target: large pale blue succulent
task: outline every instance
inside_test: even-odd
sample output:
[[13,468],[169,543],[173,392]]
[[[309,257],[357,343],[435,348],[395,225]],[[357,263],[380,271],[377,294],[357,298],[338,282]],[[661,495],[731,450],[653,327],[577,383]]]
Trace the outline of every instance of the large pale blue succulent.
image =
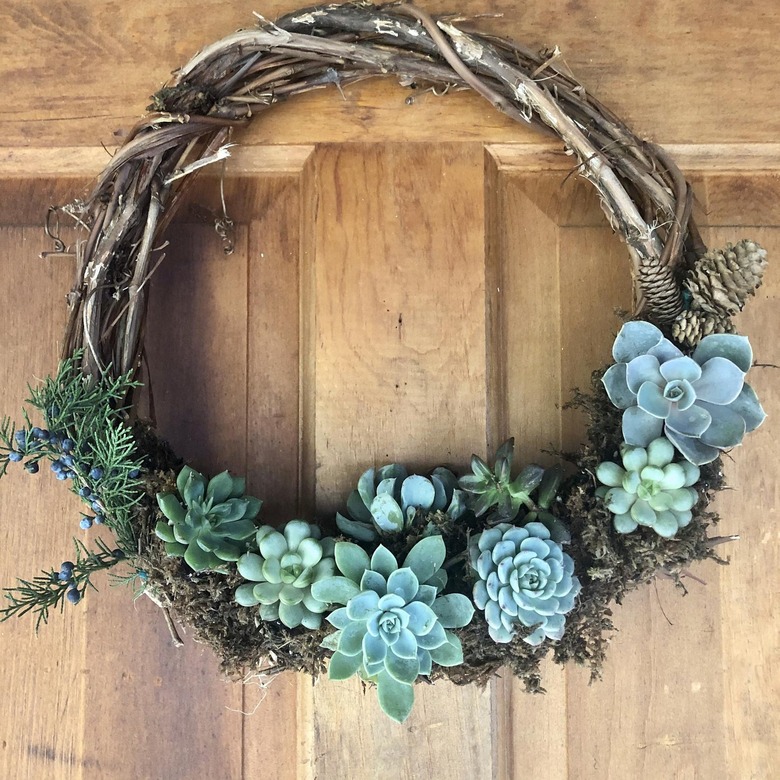
[[377,537],[401,532],[410,526],[418,510],[425,512],[442,512],[457,520],[466,509],[465,495],[458,487],[457,477],[446,468],[438,467],[427,477],[419,475],[409,475],[405,467],[399,464],[389,464],[377,470],[370,468],[360,476],[357,488],[351,494],[347,502],[348,518],[337,512],[336,521],[338,527],[344,534],[365,542],[375,541]]
[[613,514],[614,527],[620,533],[630,533],[640,525],[650,527],[663,537],[669,538],[691,522],[692,510],[698,499],[698,494],[692,487],[699,479],[700,469],[687,461],[673,462],[675,452],[670,440],[660,436],[645,448],[621,446],[622,467],[612,462],[603,462],[597,467],[596,476],[603,486],[597,489],[596,494],[603,497],[607,507]]
[[551,537],[546,526],[538,522],[531,522],[522,527],[501,523],[471,538],[469,549],[470,562],[478,577],[473,590],[474,602],[479,609],[484,610],[491,638],[498,643],[510,643],[520,625],[535,629],[523,640],[534,647],[546,638],[557,640],[562,638],[565,626],[565,614],[571,611],[581,587],[578,578],[574,574],[574,561]]
[[751,347],[746,337],[730,334],[713,334],[702,339],[691,356],[686,356],[653,325],[643,321],[632,321],[623,326],[614,343],[613,356],[616,362],[604,375],[603,382],[612,403],[623,410],[622,427],[625,443],[643,448],[662,435],[666,436],[688,461],[699,466],[713,461],[721,451],[740,444],[745,434],[757,428],[766,416],[753,390],[744,380],[753,360]]
[[419,675],[430,675],[433,663],[443,666],[456,666],[464,661],[459,638],[446,629],[463,627],[471,621],[474,611],[471,601],[462,594],[438,595],[441,583],[446,581],[442,567],[446,552],[441,536],[431,536],[419,541],[408,554],[400,568],[394,555],[381,544],[370,557],[360,546],[343,541],[335,545],[336,564],[343,575],[320,580],[312,586],[313,597],[323,602],[346,605],[331,613],[326,619],[339,630],[325,638],[323,646],[335,651],[329,664],[329,679],[341,680],[357,674],[364,679],[376,683],[379,702],[383,711],[396,721],[403,722],[411,711],[414,699],[413,684]]

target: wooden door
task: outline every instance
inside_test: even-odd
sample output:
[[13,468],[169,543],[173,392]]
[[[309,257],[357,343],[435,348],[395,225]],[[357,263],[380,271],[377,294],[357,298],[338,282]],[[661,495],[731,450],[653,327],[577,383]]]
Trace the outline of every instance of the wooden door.
[[[560,406],[605,360],[630,294],[625,250],[612,235],[587,185],[569,176],[569,158],[468,94],[411,93],[371,80],[340,94],[331,88],[276,108],[242,136],[224,182],[228,214],[236,223],[234,254],[226,256],[207,216],[220,208],[218,179],[203,177],[170,230],[166,261],[155,274],[147,342],[158,423],[180,454],[202,470],[245,472],[270,521],[331,514],[366,466],[397,460],[418,468],[444,462],[463,467],[472,451],[484,454],[513,433],[523,459],[550,462],[544,449],[576,446],[582,422]],[[186,637],[184,648],[174,648],[157,607],[124,588],[105,587],[34,634],[30,619],[2,625],[1,778],[464,778],[769,778],[780,761],[778,706],[777,564],[777,376],[758,368],[754,383],[771,417],[727,465],[735,490],[718,497],[722,531],[743,537],[728,550],[731,566],[701,565],[685,599],[666,581],[636,592],[615,612],[616,632],[602,682],[589,686],[587,670],[544,666],[545,696],[531,696],[505,675],[486,687],[419,686],[414,714],[403,726],[390,723],[356,681],[331,683],[292,676],[234,684],[220,679],[217,659]],[[198,2],[113,4],[6,0],[0,42],[4,102],[0,114],[0,264],[3,319],[1,409],[13,414],[25,396],[25,383],[55,367],[72,270],[65,258],[37,259],[50,246],[41,227],[46,208],[82,194],[113,148],[167,73],[202,45],[250,22],[253,9],[271,18],[297,3]],[[780,26],[774,1],[654,0],[633,4],[605,0],[521,5],[465,0],[458,6],[429,2],[432,12],[504,13],[482,24],[536,47],[559,44],[577,77],[642,132],[667,145],[696,185],[700,223],[714,246],[749,235],[780,256],[780,127],[773,48]],[[48,477],[10,474],[0,489],[2,586],[67,558],[78,527],[78,503]],[[778,275],[772,266],[765,285],[740,322],[762,363],[779,363]]]

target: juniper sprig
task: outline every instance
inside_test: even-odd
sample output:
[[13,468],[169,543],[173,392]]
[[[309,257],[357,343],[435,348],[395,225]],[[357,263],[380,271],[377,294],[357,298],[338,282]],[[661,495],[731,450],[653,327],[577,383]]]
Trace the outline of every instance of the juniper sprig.
[[43,570],[41,574],[29,580],[18,578],[16,587],[3,589],[9,604],[0,610],[0,622],[32,612],[37,615],[36,633],[41,623],[47,623],[50,610],[59,607],[61,611],[65,601],[75,604],[81,600],[87,588],[96,589],[91,580],[92,575],[99,571],[109,569],[125,559],[125,555],[120,549],[112,549],[100,539],[96,539],[97,550],[89,550],[82,542],[74,539],[75,553],[75,561],[64,561],[59,569]]
[[24,425],[19,428],[7,417],[0,422],[0,478],[6,473],[9,463],[25,461],[24,466],[29,473],[38,473],[40,460],[48,459],[58,480],[71,482],[71,490],[85,502],[95,516],[81,522],[82,529],[102,522],[114,532],[119,547],[128,555],[134,555],[136,544],[131,519],[131,510],[142,494],[142,484],[139,478],[142,467],[132,432],[126,423],[127,409],[124,405],[129,395],[140,384],[133,381],[130,373],[114,378],[108,368],[97,378],[85,375],[79,368],[82,353],[78,352],[61,362],[56,375],[45,378],[38,387],[29,387],[28,405],[39,413],[45,421],[45,428],[33,426],[27,409],[23,410]]

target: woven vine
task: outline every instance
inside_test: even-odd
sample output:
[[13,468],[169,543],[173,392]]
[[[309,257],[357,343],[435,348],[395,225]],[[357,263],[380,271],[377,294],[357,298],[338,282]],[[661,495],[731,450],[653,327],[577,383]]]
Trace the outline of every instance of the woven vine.
[[556,64],[554,55],[533,53],[516,42],[471,31],[469,23],[453,18],[434,18],[411,4],[372,5],[360,3],[313,7],[290,13],[271,23],[260,17],[257,28],[240,30],[203,49],[176,73],[171,83],[155,94],[151,112],[132,129],[86,200],[74,206],[80,223],[89,229],[89,237],[77,246],[77,281],[69,297],[70,314],[63,354],[84,347],[84,368],[92,373],[110,364],[119,374],[138,366],[147,292],[145,283],[153,269],[154,248],[197,169],[218,158],[231,133],[284,99],[327,85],[347,85],[368,76],[392,76],[403,86],[423,85],[472,89],[509,117],[559,138],[577,161],[577,172],[595,186],[610,224],[625,241],[631,261],[636,315],[668,326],[682,310],[681,272],[705,250],[691,215],[692,190],[665,150],[634,135],[621,121]]

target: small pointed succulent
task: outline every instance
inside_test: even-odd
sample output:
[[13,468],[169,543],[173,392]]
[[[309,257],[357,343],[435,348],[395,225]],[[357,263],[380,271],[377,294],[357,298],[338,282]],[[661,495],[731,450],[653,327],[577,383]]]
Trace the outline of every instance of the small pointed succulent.
[[254,535],[257,527],[254,521],[260,510],[262,502],[256,498],[244,495],[245,479],[232,477],[226,470],[210,480],[188,466],[184,466],[177,478],[177,490],[184,503],[173,493],[157,493],[158,506],[168,522],[158,521],[155,532],[165,543],[166,552],[172,556],[183,556],[186,563],[195,571],[222,569],[227,561],[236,561],[247,548],[247,540]]
[[469,547],[470,563],[478,577],[473,590],[474,601],[477,607],[484,611],[491,638],[498,643],[509,643],[520,625],[535,629],[522,639],[532,646],[538,645],[546,638],[557,640],[562,638],[565,626],[565,615],[574,607],[575,599],[581,588],[579,580],[574,574],[574,561],[551,537],[547,528],[539,522],[531,522],[523,527],[502,523],[479,534],[471,539]]
[[248,551],[238,559],[237,565],[240,575],[249,582],[237,588],[235,596],[237,603],[248,607],[260,605],[260,618],[265,621],[279,620],[290,629],[302,625],[310,629],[319,629],[327,604],[312,596],[312,584],[335,574],[334,540],[330,538],[321,539],[320,527],[298,520],[292,520],[278,530],[266,525],[259,528],[256,534],[257,553]]
[[478,518],[489,511],[488,522],[511,522],[522,514],[524,523],[537,520],[548,527],[556,541],[569,541],[570,535],[567,528],[551,511],[552,505],[556,498],[562,475],[561,469],[556,466],[546,470],[540,466],[531,464],[523,468],[515,479],[510,478],[514,453],[514,439],[510,438],[501,445],[496,454],[493,469],[477,455],[472,455],[471,466],[473,473],[460,478],[459,485],[467,494],[467,506]]
[[419,675],[430,675],[433,663],[451,667],[463,662],[460,640],[447,629],[467,626],[475,613],[471,601],[462,594],[438,595],[446,580],[446,574],[442,568],[446,552],[441,535],[423,538],[409,551],[400,568],[394,555],[381,544],[370,557],[360,546],[342,541],[335,545],[335,562],[343,575],[317,581],[312,588],[312,593],[318,600],[344,605],[326,618],[338,630],[324,639],[323,646],[335,651],[329,664],[329,678],[339,680],[358,674],[362,679],[376,683],[379,702],[383,711],[396,721],[403,722],[411,711],[414,699],[413,684]]
[[495,507],[494,513],[498,519],[509,520],[515,518],[522,507],[535,508],[531,495],[541,482],[544,474],[544,468],[533,464],[525,467],[515,479],[511,481],[511,471],[514,454],[514,439],[510,438],[502,444],[496,453],[493,469],[477,455],[473,454],[471,460],[472,474],[461,477],[458,485],[469,494],[468,506],[478,518]]
[[663,538],[671,538],[680,529],[688,525],[692,518],[692,510],[698,499],[697,491],[691,487],[699,480],[700,469],[688,461],[674,462],[675,449],[666,438],[661,437],[654,440],[645,448],[625,445],[621,446],[622,468],[614,462],[603,462],[597,467],[596,475],[603,486],[597,489],[597,495],[603,497],[607,508],[613,513],[613,524],[618,533],[630,533],[640,525],[650,527]]
[[732,334],[713,334],[702,339],[690,357],[686,356],[653,325],[643,321],[632,321],[623,326],[614,343],[613,354],[616,363],[605,372],[602,381],[613,404],[623,410],[622,427],[624,440],[631,446],[643,447],[664,434],[687,460],[697,466],[713,461],[723,450],[740,444],[745,434],[757,428],[766,416],[753,390],[743,379],[754,361],[748,338]]
[[409,528],[418,511],[431,513],[442,512],[454,519],[459,518],[465,510],[464,495],[457,487],[457,479],[448,469],[441,467],[434,469],[430,476],[412,475],[400,464],[389,464],[377,470],[372,468],[363,473],[359,480],[357,488],[350,495],[347,502],[348,517],[337,512],[336,521],[338,527],[344,534],[365,542],[375,541],[378,537],[399,533]]

